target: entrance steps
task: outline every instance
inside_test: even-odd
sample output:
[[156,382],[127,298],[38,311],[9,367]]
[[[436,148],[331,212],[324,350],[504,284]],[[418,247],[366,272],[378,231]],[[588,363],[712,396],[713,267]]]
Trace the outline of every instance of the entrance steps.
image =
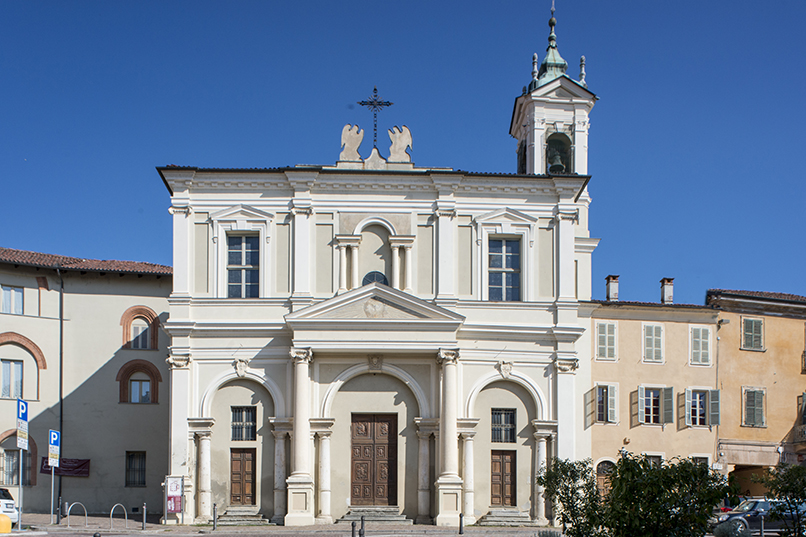
[[522,512],[515,508],[501,508],[499,509],[492,509],[486,514],[479,519],[476,523],[477,526],[500,526],[509,527],[532,526],[538,526],[537,522],[533,521],[527,513]]
[[218,525],[223,526],[241,526],[264,525],[275,525],[264,517],[259,512],[258,508],[254,507],[229,507],[223,514],[218,516]]
[[362,515],[366,524],[385,524],[410,525],[414,523],[404,515],[399,513],[399,506],[356,506],[350,508],[348,512],[342,517],[335,522],[338,524],[349,524],[354,521],[360,525]]

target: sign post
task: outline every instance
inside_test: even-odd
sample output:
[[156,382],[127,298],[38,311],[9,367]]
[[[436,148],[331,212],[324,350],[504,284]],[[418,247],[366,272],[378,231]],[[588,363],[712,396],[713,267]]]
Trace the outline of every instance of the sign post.
[[166,508],[165,513],[181,513],[181,523],[184,524],[184,477],[176,477],[168,476],[166,479]]
[[17,447],[20,448],[19,463],[19,513],[17,525],[18,529],[22,530],[23,500],[23,470],[26,453],[29,448],[28,435],[28,405],[23,399],[17,399]]
[[59,467],[60,453],[60,431],[50,430],[49,433],[49,440],[48,463],[51,469],[51,525],[54,525],[53,515],[54,517],[54,498],[55,468]]

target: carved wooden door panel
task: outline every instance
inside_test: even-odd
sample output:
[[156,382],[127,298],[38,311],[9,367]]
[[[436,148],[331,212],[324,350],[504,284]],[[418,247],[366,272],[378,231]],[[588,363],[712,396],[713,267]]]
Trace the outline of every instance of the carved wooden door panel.
[[230,480],[231,486],[230,505],[255,505],[255,457],[256,451],[253,447],[252,449],[231,449],[231,476]]
[[396,505],[397,479],[397,415],[353,414],[351,428],[351,505]]
[[496,450],[492,451],[491,466],[491,505],[497,506],[508,507],[516,505],[516,451],[506,451]]

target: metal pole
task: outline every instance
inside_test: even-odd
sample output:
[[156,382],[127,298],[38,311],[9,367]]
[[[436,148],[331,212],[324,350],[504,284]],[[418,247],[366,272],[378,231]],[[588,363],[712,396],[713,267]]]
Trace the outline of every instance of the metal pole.
[[18,530],[22,530],[23,500],[23,469],[25,457],[25,450],[20,449],[19,462],[19,516],[17,526]]
[[183,526],[185,522],[185,504],[184,481],[184,477],[182,477],[181,482],[181,494],[180,498],[181,518],[181,522]]
[[359,531],[359,535],[360,537],[364,537],[365,535],[365,519],[364,515],[362,515],[360,521],[361,519],[361,526]]
[[51,499],[50,506],[50,524],[53,525],[54,523],[54,493],[55,489],[54,485],[55,477],[55,467],[51,466],[51,496],[50,501]]
[[60,496],[58,499],[57,524],[61,524],[60,523],[62,516],[62,499]]
[[353,521],[351,523],[351,537],[356,537],[356,523],[357,522]]
[[217,505],[218,504],[214,503],[213,508],[213,531],[217,530]]
[[145,502],[144,501],[143,508],[143,515],[142,526],[142,530],[146,530],[146,522],[147,510],[147,506]]
[[464,534],[464,523],[463,519],[464,517],[463,513],[460,513],[459,516],[459,534],[462,535]]
[[760,515],[761,520],[761,524],[760,533],[761,537],[765,536],[764,535],[764,519],[765,513],[761,513],[761,517]]

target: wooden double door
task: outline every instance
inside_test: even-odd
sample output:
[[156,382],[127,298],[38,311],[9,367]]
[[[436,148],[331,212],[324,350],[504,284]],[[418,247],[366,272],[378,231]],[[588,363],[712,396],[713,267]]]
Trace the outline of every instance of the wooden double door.
[[397,414],[353,414],[351,426],[351,505],[397,505]]
[[255,469],[256,449],[252,448],[239,449],[231,448],[230,473],[230,505],[255,505]]
[[491,506],[512,507],[516,506],[516,452],[507,450],[493,450],[491,457]]

